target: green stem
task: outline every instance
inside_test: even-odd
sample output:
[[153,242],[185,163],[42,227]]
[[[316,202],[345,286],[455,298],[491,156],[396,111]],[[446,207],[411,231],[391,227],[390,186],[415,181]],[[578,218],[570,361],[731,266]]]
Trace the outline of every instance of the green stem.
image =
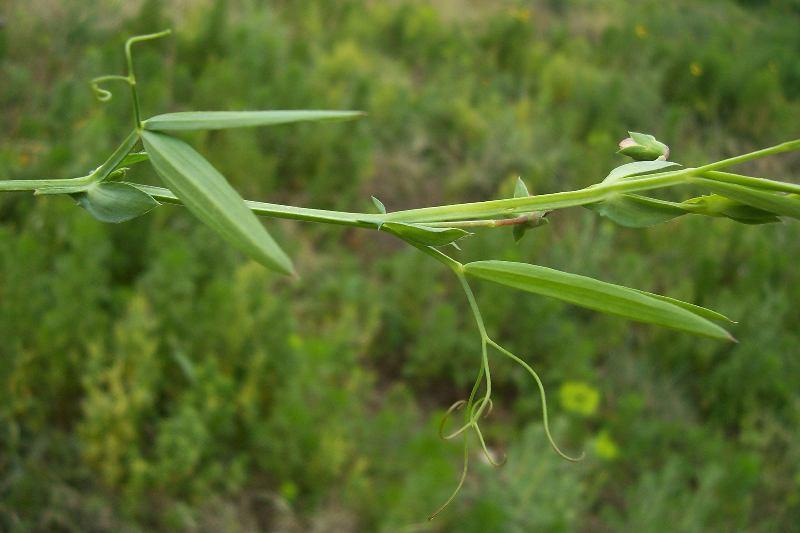
[[22,180],[14,180],[0,181],[0,191],[34,191],[38,194],[61,194],[77,192],[85,189],[93,183],[101,181],[107,177],[130,151],[138,140],[138,132],[134,129],[104,163],[86,176],[76,178],[64,179]]
[[697,172],[705,172],[727,167],[753,160],[780,153],[792,151],[800,149],[800,139],[785,142],[777,145],[752,152],[705,165],[697,168]]
[[65,187],[82,186],[88,183],[87,179],[89,175],[80,177],[65,179],[50,179],[28,180],[6,180],[0,181],[0,191],[33,191],[48,187],[59,188]]
[[800,194],[800,185],[794,183],[790,183],[724,172],[714,171],[706,171],[699,176],[717,181],[725,182],[755,188],[780,192]]
[[168,29],[157,33],[136,36],[128,39],[125,44],[125,52],[128,71],[128,82],[130,86],[134,110],[135,127],[140,130],[142,126],[140,107],[136,86],[136,82],[131,49],[132,45],[141,42],[160,38],[170,34],[171,30]]
[[478,228],[492,228],[522,224],[526,224],[539,225],[548,222],[544,216],[548,213],[538,211],[511,218],[499,219],[484,219],[459,221],[437,222],[426,223],[425,226],[436,227]]
[[609,184],[597,185],[578,190],[518,198],[440,206],[394,212],[385,217],[385,221],[424,222],[432,222],[508,215],[536,210],[551,210],[590,204],[601,201],[614,194],[638,192],[683,184],[694,175],[726,167],[771,155],[800,149],[799,139],[695,168],[687,168],[680,170],[649,175],[639,178],[619,181]]
[[[377,228],[382,220],[381,216],[362,213],[343,212],[290,206],[246,200],[246,205],[257,215],[288,219],[341,225],[364,228]],[[178,205],[183,204],[171,190],[165,188],[145,185],[136,185],[142,190],[161,202]]]

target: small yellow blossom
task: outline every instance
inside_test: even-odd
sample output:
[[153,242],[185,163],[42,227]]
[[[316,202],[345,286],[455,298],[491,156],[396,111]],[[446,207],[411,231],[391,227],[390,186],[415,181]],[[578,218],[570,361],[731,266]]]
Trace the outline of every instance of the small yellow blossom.
[[618,446],[607,430],[603,430],[595,437],[594,444],[595,451],[600,458],[611,461],[619,456],[619,450]]
[[637,37],[641,39],[647,37],[648,33],[648,31],[646,27],[641,24],[637,24],[634,29],[634,32]]
[[692,62],[690,65],[689,69],[692,76],[697,77],[701,76],[703,73],[703,69],[701,65],[700,64],[696,62]]
[[508,11],[512,17],[518,20],[523,22],[527,22],[530,18],[531,14],[531,10],[528,8],[512,8]]
[[599,403],[599,391],[586,383],[573,381],[562,384],[559,391],[559,396],[561,403],[566,410],[586,417],[593,415],[596,411]]

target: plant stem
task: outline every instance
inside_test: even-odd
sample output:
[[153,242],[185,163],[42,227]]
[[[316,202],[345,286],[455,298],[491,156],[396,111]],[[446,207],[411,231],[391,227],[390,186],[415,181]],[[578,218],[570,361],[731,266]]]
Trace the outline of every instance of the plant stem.
[[[245,200],[246,205],[257,215],[311,222],[316,222],[366,228],[377,228],[382,220],[379,215],[324,210]],[[181,205],[182,203],[173,192],[166,188],[144,185],[136,185],[140,189],[149,194],[154,198],[165,203]]]
[[745,162],[780,153],[792,151],[800,149],[800,139],[785,142],[766,148],[723,160],[698,167],[696,171],[703,172],[710,171],[731,166]]
[[[780,191],[800,193],[800,185],[714,171],[716,169],[778,153],[800,149],[800,140],[795,140],[740,156],[695,168],[689,168],[618,181],[610,184],[597,185],[577,190],[534,196],[421,208],[395,212],[384,215],[315,209],[252,201],[245,201],[249,208],[259,215],[296,220],[377,229],[385,222],[398,221],[448,227],[495,227],[530,222],[536,219],[537,213],[531,211],[544,211],[590,204],[601,201],[614,194],[636,192],[669,187],[686,183],[694,176],[701,175],[710,179]],[[39,180],[18,180],[0,181],[0,191],[26,191],[49,188],[62,189],[85,185],[91,182],[92,174],[80,178]],[[138,184],[139,188],[162,202],[174,204],[182,203],[169,189]],[[159,37],[168,32],[134,38],[133,42]],[[525,214],[509,219],[481,218],[513,215],[517,213]],[[123,144],[130,142],[130,135]]]
[[141,129],[142,122],[140,108],[136,86],[136,82],[131,49],[132,45],[139,42],[160,38],[169,35],[172,31],[168,29],[157,33],[136,36],[128,39],[125,44],[125,52],[128,71],[128,81],[131,91],[134,110],[135,125],[136,129]]
[[543,212],[537,211],[512,218],[500,219],[484,219],[460,221],[438,222],[426,223],[425,226],[436,227],[480,228],[479,227],[491,228],[529,223],[535,225],[539,225],[539,223],[545,223],[548,221],[544,217],[548,212]]
[[800,185],[798,184],[748,176],[724,172],[714,171],[708,171],[698,175],[708,179],[756,188],[781,192],[800,194]]
[[138,134],[136,130],[132,130],[129,134],[102,165],[85,176],[67,179],[19,180],[12,180],[0,181],[0,191],[34,191],[38,194],[60,194],[76,192],[83,190],[96,181],[101,181],[107,177],[130,151],[138,140]]
[[86,185],[88,182],[89,175],[80,177],[65,179],[51,179],[29,180],[4,180],[0,181],[0,191],[34,191],[39,189],[48,187],[59,188]]
[[649,175],[639,178],[619,181],[609,184],[596,185],[574,191],[556,193],[518,198],[440,206],[395,212],[386,216],[385,221],[426,222],[435,222],[456,219],[466,219],[507,215],[535,210],[550,210],[585,205],[601,201],[614,194],[645,191],[684,183],[693,175],[726,167],[775,154],[800,149],[799,139],[698,167]]
[[394,212],[385,216],[384,221],[395,221],[425,223],[508,215],[533,211],[552,210],[589,204],[599,202],[616,193],[643,191],[667,187],[683,183],[696,169],[689,169],[659,174],[640,179],[627,181],[622,180],[611,184],[593,186],[577,190],[533,196],[423,208]]

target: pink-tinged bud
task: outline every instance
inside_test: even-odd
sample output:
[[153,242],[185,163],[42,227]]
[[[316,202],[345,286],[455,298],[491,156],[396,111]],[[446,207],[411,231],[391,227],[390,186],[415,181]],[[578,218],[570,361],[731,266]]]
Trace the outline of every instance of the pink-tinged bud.
[[630,137],[626,138],[619,142],[619,153],[628,156],[637,161],[662,160],[666,160],[669,156],[670,151],[667,145],[658,141],[651,135],[634,132],[630,132]]

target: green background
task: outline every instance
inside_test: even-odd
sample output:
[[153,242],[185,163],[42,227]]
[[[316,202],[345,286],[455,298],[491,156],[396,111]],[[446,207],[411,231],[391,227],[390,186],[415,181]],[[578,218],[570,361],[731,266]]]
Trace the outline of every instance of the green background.
[[[796,222],[752,227],[726,220],[687,217],[647,230],[623,229],[581,208],[559,212],[515,246],[509,230],[484,232],[463,242],[462,260],[485,258],[527,261],[693,301],[737,318],[735,345],[630,323],[524,293],[475,283],[490,333],[536,367],[549,391],[555,437],[569,451],[587,450],[585,462],[568,464],[551,451],[543,435],[538,393],[523,370],[494,357],[495,410],[482,426],[492,449],[509,457],[506,466],[494,470],[475,452],[462,496],[431,525],[425,521],[456,484],[461,447],[437,438],[437,422],[447,407],[467,394],[481,357],[477,334],[460,288],[438,263],[375,232],[280,221],[265,221],[297,265],[302,280],[293,283],[243,258],[179,207],[166,206],[125,225],[102,225],[66,198],[13,193],[0,195],[0,530],[19,531],[376,531],[678,531],[719,530],[788,531],[800,524],[800,268],[800,227]],[[0,9],[0,178],[78,177],[100,164],[131,127],[127,90],[119,85],[109,105],[95,102],[86,80],[98,75],[123,72],[122,45],[128,36],[173,27],[173,38],[140,46],[136,59],[144,115],[180,110],[318,108],[367,110],[360,122],[294,125],[187,136],[247,198],[346,210],[372,210],[371,194],[393,209],[512,196],[517,174],[535,194],[573,189],[596,183],[624,159],[613,152],[627,129],[652,133],[670,145],[676,162],[700,164],[798,137],[800,117],[800,4],[796,1],[440,1],[110,1],[13,0]],[[800,157],[785,154],[742,167],[749,174],[783,178],[800,178]],[[158,183],[148,164],[132,170],[135,180]]]

